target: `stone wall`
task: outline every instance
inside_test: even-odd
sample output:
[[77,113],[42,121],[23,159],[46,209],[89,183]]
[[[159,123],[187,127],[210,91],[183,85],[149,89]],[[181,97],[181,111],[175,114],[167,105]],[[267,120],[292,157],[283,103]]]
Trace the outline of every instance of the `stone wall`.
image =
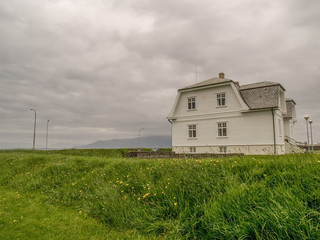
[[242,156],[245,155],[241,153],[233,154],[223,154],[203,153],[180,153],[176,154],[175,152],[163,152],[159,151],[153,152],[147,152],[138,151],[134,152],[128,152],[125,157],[138,158],[150,159],[165,158],[216,158],[227,157],[238,156]]

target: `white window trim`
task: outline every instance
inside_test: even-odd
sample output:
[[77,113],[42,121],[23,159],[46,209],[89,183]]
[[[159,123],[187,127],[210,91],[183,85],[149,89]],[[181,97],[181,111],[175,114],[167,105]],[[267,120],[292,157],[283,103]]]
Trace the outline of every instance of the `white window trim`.
[[[198,134],[197,128],[197,124],[187,124],[187,139],[190,140],[197,140]],[[190,129],[189,131],[189,126],[195,126],[195,132],[196,134],[195,135],[197,136],[193,137],[189,137],[189,133]]]
[[279,137],[282,137],[282,125],[281,127],[282,123],[281,119],[278,119],[279,131]]
[[[191,97],[187,97],[187,111],[196,111],[197,109],[197,102],[196,98],[197,100],[196,96],[189,96]],[[189,110],[189,99],[193,99],[194,97],[195,108],[190,108]],[[192,107],[192,104],[191,105]]]
[[[228,138],[229,136],[229,126],[228,121],[220,121],[222,122],[218,121],[220,122],[216,122],[217,126],[217,138]],[[219,123],[226,123],[226,136],[219,136]]]
[[[216,94],[216,107],[219,108],[227,107],[227,93],[225,92],[219,92],[217,93]],[[225,105],[218,105],[218,95],[220,94],[225,94],[225,98],[224,96],[225,100]]]
[[[219,152],[225,154],[227,153],[227,146],[219,146]],[[220,151],[223,149],[225,149],[225,151]]]
[[189,147],[190,153],[196,153],[196,147]]

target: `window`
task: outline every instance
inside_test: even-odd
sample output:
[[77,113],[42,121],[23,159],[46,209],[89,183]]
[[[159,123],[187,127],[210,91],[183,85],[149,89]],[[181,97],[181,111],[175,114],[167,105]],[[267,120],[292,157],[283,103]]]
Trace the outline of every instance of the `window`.
[[221,137],[227,136],[227,123],[225,122],[221,122],[219,123],[218,124],[218,136]]
[[196,125],[195,124],[193,125],[189,125],[188,128],[188,137],[191,138],[196,138]]
[[279,129],[279,135],[281,138],[282,134],[281,121],[282,120],[278,119]]
[[196,147],[190,147],[190,153],[195,153],[196,151]]
[[218,93],[217,96],[217,106],[226,106],[226,94],[224,93]]
[[227,147],[225,146],[221,146],[223,147],[219,147],[220,151],[220,153],[227,153]]
[[189,98],[188,99],[188,110],[192,110],[196,109],[196,106],[195,97],[191,97]]

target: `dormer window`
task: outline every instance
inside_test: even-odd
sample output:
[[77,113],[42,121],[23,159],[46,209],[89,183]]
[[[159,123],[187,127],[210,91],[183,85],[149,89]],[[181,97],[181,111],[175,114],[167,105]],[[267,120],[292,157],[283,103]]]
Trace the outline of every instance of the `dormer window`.
[[188,99],[188,110],[195,110],[196,108],[196,98],[195,97],[191,97],[189,98]]
[[226,106],[226,93],[218,93],[217,96],[217,106],[219,107]]

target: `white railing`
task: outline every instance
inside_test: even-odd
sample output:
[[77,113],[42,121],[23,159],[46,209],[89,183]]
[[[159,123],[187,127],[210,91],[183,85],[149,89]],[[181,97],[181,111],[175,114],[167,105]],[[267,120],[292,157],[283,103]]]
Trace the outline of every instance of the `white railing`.
[[291,137],[285,136],[285,141],[286,141],[290,144],[295,145],[299,145],[300,142],[299,142],[292,138]]

